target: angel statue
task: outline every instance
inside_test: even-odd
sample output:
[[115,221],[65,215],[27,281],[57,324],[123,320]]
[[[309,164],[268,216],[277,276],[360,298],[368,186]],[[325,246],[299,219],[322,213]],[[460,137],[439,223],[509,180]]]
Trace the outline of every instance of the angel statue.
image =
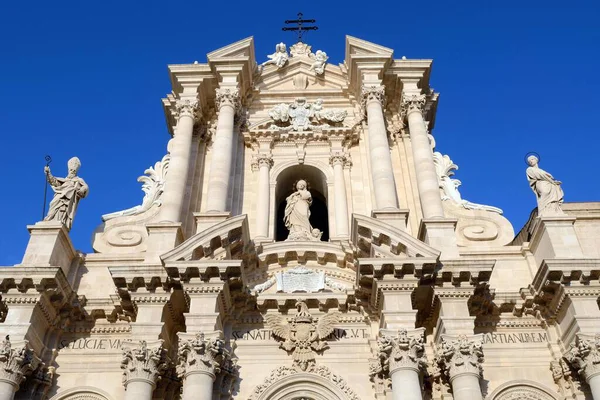
[[312,66],[311,64],[310,70],[314,70],[317,75],[322,75],[324,72],[326,63],[328,59],[328,58],[327,54],[323,51],[319,50],[317,50],[315,54],[311,54],[311,58],[314,60]]
[[564,194],[560,185],[563,183],[555,179],[551,174],[538,167],[539,159],[537,155],[531,155],[526,159],[529,166],[526,171],[527,178],[531,188],[536,195],[538,206],[538,216],[565,215],[560,206],[563,202],[564,198]]
[[264,66],[270,64],[276,65],[278,69],[284,66],[287,61],[289,57],[285,43],[280,43],[276,45],[276,50],[273,54],[266,56],[270,59],[265,62],[261,65]]
[[265,316],[265,322],[274,335],[285,341],[279,346],[289,352],[293,352],[293,362],[295,367],[299,367],[302,371],[306,371],[308,367],[315,363],[315,352],[323,351],[329,347],[325,340],[333,331],[335,326],[339,321],[339,313],[326,314],[319,318],[318,322],[315,322],[305,302],[299,300],[296,303],[297,313],[289,324],[286,316],[282,315],[269,314]]
[[307,182],[304,180],[299,180],[296,184],[296,191],[286,198],[286,206],[284,216],[284,222],[289,231],[287,241],[293,240],[312,241],[320,241],[322,233],[320,230],[312,227],[309,220],[310,212],[309,208],[312,203],[312,197],[310,192],[307,188]]
[[50,204],[48,213],[43,221],[59,221],[65,226],[67,230],[71,230],[72,224],[79,201],[88,195],[89,188],[83,179],[77,176],[81,163],[77,157],[73,157],[68,162],[68,175],[64,178],[57,178],[52,175],[49,166],[45,166],[44,171],[48,182],[55,193],[53,198]]

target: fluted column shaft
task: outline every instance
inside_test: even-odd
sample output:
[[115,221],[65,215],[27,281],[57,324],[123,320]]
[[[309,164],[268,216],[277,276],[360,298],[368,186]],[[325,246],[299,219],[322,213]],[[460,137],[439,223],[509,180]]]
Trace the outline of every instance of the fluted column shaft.
[[349,237],[348,205],[344,173],[344,166],[346,159],[346,157],[342,155],[334,155],[331,156],[330,161],[333,167],[334,173],[334,191],[336,231],[338,237]]
[[269,233],[270,201],[270,169],[272,165],[272,159],[270,155],[264,154],[260,154],[257,158],[259,173],[257,199],[257,209],[256,220],[257,238],[267,238]]
[[411,143],[417,181],[417,185],[422,207],[424,218],[443,218],[444,214],[437,175],[435,168],[431,147],[424,121],[422,112],[425,102],[425,95],[417,95],[419,96],[405,97],[403,100],[404,111],[406,112],[410,133]]
[[225,89],[221,88],[217,89],[216,98],[217,107],[219,111],[215,136],[213,144],[212,157],[208,181],[208,187],[207,212],[222,212],[226,211],[229,186],[229,181],[232,165],[234,137],[234,120],[236,113],[240,106],[239,93],[237,89]]
[[197,102],[194,100],[179,100],[176,104],[177,115],[178,119],[175,131],[174,138],[172,139],[170,152],[171,156],[164,191],[162,196],[161,217],[163,221],[178,222],[182,222],[182,210],[189,173],[190,159],[192,151],[192,140]]
[[370,158],[370,163],[376,207],[378,209],[398,209],[398,203],[389,145],[385,124],[383,112],[384,96],[384,86],[362,87],[363,105],[367,113],[368,129],[368,139]]

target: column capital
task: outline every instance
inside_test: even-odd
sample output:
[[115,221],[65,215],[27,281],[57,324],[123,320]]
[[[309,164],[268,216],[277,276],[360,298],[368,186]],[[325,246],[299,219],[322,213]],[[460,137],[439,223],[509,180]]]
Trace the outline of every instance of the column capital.
[[468,336],[463,334],[458,336],[442,335],[441,342],[438,346],[438,353],[437,362],[443,371],[451,381],[458,376],[466,374],[475,375],[481,378],[483,361],[482,334]]
[[425,94],[415,94],[411,95],[403,94],[402,99],[401,110],[402,114],[407,116],[413,112],[418,112],[423,113],[425,104],[427,99]]
[[372,361],[370,365],[370,374],[372,381],[377,377],[384,379],[390,377],[395,371],[403,369],[409,369],[419,371],[426,367],[426,359],[424,355],[424,328],[409,331],[403,328],[398,330],[380,330],[380,336],[377,341],[377,349],[378,355],[377,359]]
[[8,334],[0,345],[0,380],[8,381],[18,388],[20,384],[24,381],[26,376],[32,373],[36,368],[40,361],[36,356],[33,351],[28,345],[28,341],[23,341],[20,345],[13,347],[11,343]]
[[369,102],[373,101],[377,101],[383,108],[386,100],[385,95],[385,85],[363,85],[361,88],[361,104],[366,113],[366,106]]
[[225,343],[220,337],[207,338],[203,332],[198,332],[193,338],[185,339],[181,333],[178,351],[178,363],[176,368],[178,377],[182,379],[193,373],[203,373],[211,376],[213,380],[221,372],[221,368],[227,364],[230,357],[229,351],[225,347]]
[[241,100],[240,96],[239,89],[235,88],[216,88],[216,95],[215,99],[216,107],[219,111],[223,106],[227,105],[231,106],[237,114],[241,108]]
[[179,99],[175,102],[175,106],[174,117],[178,120],[182,117],[186,116],[191,118],[196,119],[200,113],[199,103],[197,99],[189,98]]
[[593,335],[578,333],[575,342],[571,346],[565,357],[570,364],[575,368],[582,377],[588,381],[593,377],[600,374],[600,332]]
[[262,167],[266,167],[270,169],[273,165],[274,164],[272,155],[271,154],[263,153],[257,153],[252,156],[251,166],[253,171],[257,171],[258,170]]
[[123,384],[126,386],[131,381],[137,380],[144,381],[155,385],[159,377],[167,368],[167,360],[164,348],[162,346],[163,340],[149,342],[142,340],[138,342],[132,341],[125,341],[122,346],[122,354],[121,369],[123,369]]
[[351,165],[351,161],[349,156],[350,155],[346,153],[341,151],[333,151],[330,155],[329,161],[332,166],[339,165],[344,166]]

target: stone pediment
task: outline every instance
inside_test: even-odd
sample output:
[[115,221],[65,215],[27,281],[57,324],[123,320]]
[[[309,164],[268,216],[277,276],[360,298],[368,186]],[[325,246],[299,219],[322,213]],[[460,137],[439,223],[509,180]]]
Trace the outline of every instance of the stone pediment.
[[192,236],[176,247],[172,250],[162,255],[161,260],[166,263],[181,261],[187,261],[204,259],[225,260],[238,260],[242,258],[245,247],[250,241],[248,226],[247,216],[244,214],[226,220]]
[[441,253],[427,244],[415,238],[406,232],[377,219],[357,214],[353,214],[352,223],[352,233],[351,238],[357,249],[357,258],[403,258],[422,257],[432,259],[438,259]]
[[280,69],[278,69],[274,66],[266,66],[260,77],[255,84],[256,89],[260,90],[262,95],[269,94],[280,96],[290,91],[297,93],[301,89],[305,95],[313,92],[320,93],[340,93],[347,85],[346,78],[338,66],[328,65],[326,72],[323,76],[317,76],[314,71],[310,70],[311,60],[303,58],[301,59],[290,59],[289,63]]
[[346,36],[346,40],[345,63],[348,69],[348,75],[350,86],[357,90],[363,85],[363,71],[377,72],[386,69],[393,61],[393,50],[367,41],[350,36]]

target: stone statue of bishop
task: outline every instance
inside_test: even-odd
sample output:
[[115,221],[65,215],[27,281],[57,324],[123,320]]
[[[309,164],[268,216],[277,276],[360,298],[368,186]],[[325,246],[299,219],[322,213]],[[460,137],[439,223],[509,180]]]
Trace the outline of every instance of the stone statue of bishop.
[[79,201],[88,195],[89,188],[83,179],[77,175],[81,162],[77,157],[73,157],[68,162],[68,175],[64,178],[58,178],[53,176],[48,165],[44,169],[47,180],[55,193],[50,205],[48,213],[43,221],[59,221],[69,230],[71,229],[73,220]]

